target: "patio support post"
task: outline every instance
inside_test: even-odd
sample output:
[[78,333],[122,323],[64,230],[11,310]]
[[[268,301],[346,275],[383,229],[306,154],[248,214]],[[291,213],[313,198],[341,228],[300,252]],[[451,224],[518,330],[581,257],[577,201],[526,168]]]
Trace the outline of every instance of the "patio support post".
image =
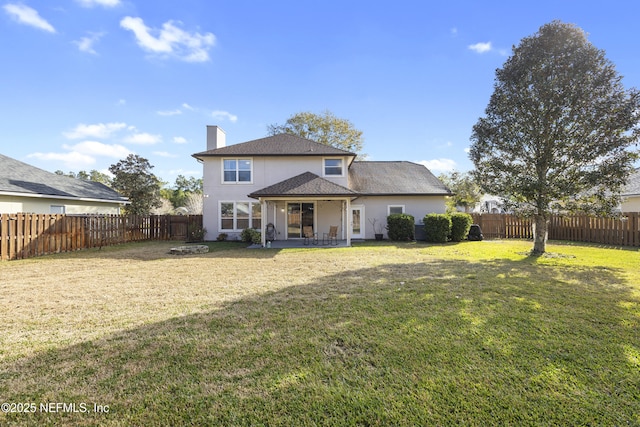
[[261,204],[261,243],[263,247],[266,247],[266,220],[268,216],[267,213],[267,201],[261,197],[259,200]]
[[346,223],[347,225],[347,246],[351,246],[351,230],[353,229],[353,225],[351,223],[352,218],[351,217],[351,199],[347,199],[346,202],[347,208],[344,214],[346,214],[345,215],[347,219]]

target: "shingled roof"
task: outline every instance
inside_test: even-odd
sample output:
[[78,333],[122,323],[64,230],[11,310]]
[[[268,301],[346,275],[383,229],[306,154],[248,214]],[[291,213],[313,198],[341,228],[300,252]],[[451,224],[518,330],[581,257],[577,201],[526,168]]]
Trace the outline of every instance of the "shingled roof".
[[304,173],[259,190],[248,196],[254,198],[275,196],[316,197],[337,197],[341,196],[346,197],[353,196],[354,198],[358,194],[347,188],[320,177],[310,172]]
[[290,134],[280,134],[272,136],[201,152],[191,155],[196,158],[209,157],[232,156],[316,156],[338,155],[343,156],[348,155],[357,156],[353,153]]
[[0,194],[4,193],[21,194],[25,196],[33,196],[42,195],[54,198],[77,198],[87,200],[127,203],[127,199],[112,189],[101,183],[77,179],[52,173],[0,154]]
[[352,190],[362,195],[452,195],[451,191],[423,165],[405,161],[359,161],[352,164],[349,171],[350,177],[350,186]]
[[636,171],[630,175],[627,184],[623,188],[622,192],[622,196],[630,197],[631,196],[636,196],[640,195],[640,167]]

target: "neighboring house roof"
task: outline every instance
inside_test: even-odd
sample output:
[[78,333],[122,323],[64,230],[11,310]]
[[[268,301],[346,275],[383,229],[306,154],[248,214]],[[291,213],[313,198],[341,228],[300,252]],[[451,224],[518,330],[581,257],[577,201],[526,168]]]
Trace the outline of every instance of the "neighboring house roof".
[[350,186],[352,190],[362,195],[452,195],[451,191],[423,165],[405,161],[357,161],[352,163],[349,171],[350,177]]
[[79,199],[95,201],[104,201],[120,203],[128,203],[127,199],[112,189],[101,183],[77,179],[52,173],[0,154],[0,194],[6,194],[30,197],[36,197],[47,196],[52,198]]
[[630,175],[628,181],[626,185],[622,191],[622,196],[626,197],[635,196],[640,196],[640,168],[636,169],[634,173]]
[[234,156],[326,156],[338,155],[343,156],[347,155],[357,156],[353,153],[290,134],[280,134],[277,135],[223,147],[194,154],[192,156],[196,158],[207,157]]
[[339,196],[358,196],[355,192],[347,188],[320,177],[310,172],[304,173],[259,190],[248,196],[254,198],[280,196],[294,196],[298,197],[303,196],[330,196],[334,197]]

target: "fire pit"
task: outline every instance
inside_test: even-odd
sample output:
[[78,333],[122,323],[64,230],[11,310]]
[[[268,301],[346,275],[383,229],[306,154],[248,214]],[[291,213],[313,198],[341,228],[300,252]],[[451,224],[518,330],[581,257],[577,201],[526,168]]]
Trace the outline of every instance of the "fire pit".
[[188,246],[184,246],[174,247],[170,249],[169,253],[175,255],[199,254],[206,253],[209,251],[209,247],[206,245],[190,245]]

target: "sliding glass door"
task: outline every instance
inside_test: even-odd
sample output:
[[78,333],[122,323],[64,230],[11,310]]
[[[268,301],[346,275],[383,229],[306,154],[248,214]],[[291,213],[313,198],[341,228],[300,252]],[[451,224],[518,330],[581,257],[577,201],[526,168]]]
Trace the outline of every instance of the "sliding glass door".
[[287,239],[295,238],[299,238],[303,237],[303,226],[311,226],[315,232],[314,221],[314,203],[287,203]]

